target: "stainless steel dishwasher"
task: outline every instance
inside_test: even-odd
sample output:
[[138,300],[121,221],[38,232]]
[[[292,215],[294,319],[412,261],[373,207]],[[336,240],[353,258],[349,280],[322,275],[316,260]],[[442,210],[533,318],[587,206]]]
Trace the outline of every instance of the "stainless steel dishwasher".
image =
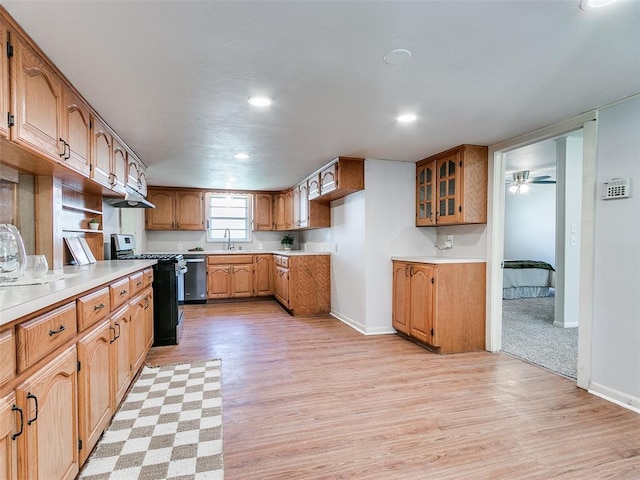
[[184,276],[184,303],[206,303],[207,297],[206,286],[206,263],[204,254],[185,254],[184,257],[186,262],[187,270]]

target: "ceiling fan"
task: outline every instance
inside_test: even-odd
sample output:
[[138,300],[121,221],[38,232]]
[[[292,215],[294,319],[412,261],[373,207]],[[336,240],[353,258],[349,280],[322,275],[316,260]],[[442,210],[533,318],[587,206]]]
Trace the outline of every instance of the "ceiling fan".
[[524,171],[513,172],[513,180],[510,184],[507,180],[509,187],[509,191],[513,193],[524,193],[529,190],[528,184],[556,184],[556,180],[553,180],[550,175],[544,175],[533,177],[529,177],[530,171],[524,169]]

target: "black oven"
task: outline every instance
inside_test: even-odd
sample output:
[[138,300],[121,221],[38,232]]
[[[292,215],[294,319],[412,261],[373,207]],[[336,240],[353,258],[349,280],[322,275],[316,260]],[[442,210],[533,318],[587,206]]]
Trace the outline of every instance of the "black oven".
[[158,263],[153,266],[154,272],[153,289],[154,295],[154,341],[153,346],[174,345],[179,343],[183,325],[182,319],[183,315],[182,304],[179,297],[179,288],[183,282],[184,274],[187,269],[184,257],[180,254],[135,254],[135,240],[132,235],[120,234],[111,234],[111,258],[115,260],[146,259],[155,259]]

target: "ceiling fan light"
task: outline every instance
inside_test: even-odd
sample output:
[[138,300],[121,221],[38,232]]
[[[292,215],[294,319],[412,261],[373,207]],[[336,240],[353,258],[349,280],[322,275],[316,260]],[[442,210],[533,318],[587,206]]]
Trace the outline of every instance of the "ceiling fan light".
[[581,9],[587,11],[598,9],[609,6],[619,0],[582,0],[580,6]]
[[517,193],[525,193],[529,190],[529,186],[528,185],[523,183],[519,187],[519,192]]
[[519,186],[515,184],[513,184],[509,187],[509,191],[512,193],[516,193],[518,192],[518,188]]

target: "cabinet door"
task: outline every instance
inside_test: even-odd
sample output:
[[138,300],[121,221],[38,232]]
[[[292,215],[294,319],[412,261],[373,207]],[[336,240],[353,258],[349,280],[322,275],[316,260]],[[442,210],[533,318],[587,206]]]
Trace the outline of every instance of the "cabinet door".
[[299,195],[299,199],[300,211],[299,218],[300,216],[298,228],[307,228],[309,220],[309,209],[308,186],[306,181],[298,185]]
[[230,298],[231,296],[230,269],[231,267],[227,265],[218,265],[214,266],[208,266],[207,273],[207,286],[208,298],[212,299],[221,298]]
[[272,194],[257,193],[254,197],[253,228],[254,231],[271,231],[273,228],[273,199]]
[[146,346],[145,350],[147,351],[152,347],[154,337],[153,330],[154,313],[153,290],[149,288],[146,292],[146,300],[144,308],[145,324],[145,332]]
[[108,424],[112,416],[113,394],[110,381],[112,364],[111,357],[111,346],[112,340],[115,336],[115,331],[108,320],[106,320],[77,342],[79,369],[78,375],[79,437],[84,446],[80,452],[80,464],[84,462],[97,442],[100,436]]
[[416,172],[416,226],[422,226],[435,225],[435,198],[436,162],[432,161],[427,164],[417,167]]
[[[5,112],[10,112],[9,74],[9,68],[8,70],[9,58],[5,55],[0,55],[0,133],[0,137],[8,138],[9,134],[7,114],[6,116]],[[5,23],[0,18],[0,45],[8,45],[8,34]]]
[[232,277],[231,284],[232,282],[232,297],[236,298],[245,297],[253,297],[253,264],[247,264],[245,265],[235,265],[231,267]]
[[176,228],[180,230],[205,230],[204,225],[204,194],[201,192],[188,192],[178,191],[176,194]]
[[410,273],[411,265],[401,262],[393,262],[393,295],[392,326],[397,330],[408,335],[410,332],[411,292],[411,281]]
[[63,90],[63,98],[62,121],[63,137],[66,143],[65,150],[61,158],[64,164],[88,178],[90,177],[91,147],[91,138],[90,115],[88,106],[66,86]]
[[24,434],[18,438],[20,451],[25,454],[19,458],[20,478],[39,480],[58,479],[73,480],[79,471],[78,449],[76,345],[74,345],[61,353],[44,367],[29,378],[16,389],[17,405],[23,409],[25,418]]
[[330,165],[320,172],[320,195],[324,195],[333,191],[337,188],[338,184],[338,171],[339,165],[337,162]]
[[12,392],[0,400],[0,478],[8,480],[18,480],[17,467],[17,437],[13,436],[20,434],[20,429],[25,427],[24,418],[20,416],[21,413],[15,405],[15,394]]
[[124,193],[127,180],[127,170],[128,166],[127,153],[123,146],[115,140],[113,142],[113,148],[112,167],[111,171],[113,175],[112,188],[115,191],[119,193]]
[[145,209],[145,228],[148,230],[173,230],[175,225],[175,196],[173,191],[167,190],[149,190],[148,200],[156,207],[152,209]]
[[131,321],[131,331],[130,329],[131,339],[130,343],[132,355],[131,361],[132,367],[132,372],[133,376],[141,366],[145,359],[147,340],[147,326],[145,306],[149,305],[146,295],[139,295],[132,300],[129,304],[129,309]]
[[113,328],[112,350],[112,372],[113,370],[112,383],[113,397],[112,411],[116,411],[117,407],[122,400],[132,380],[131,357],[131,335],[130,330],[131,320],[129,312],[129,307],[126,306],[117,312],[111,317],[111,325]]
[[293,194],[292,190],[290,190],[284,194],[284,217],[285,229],[289,230],[293,228]]
[[312,200],[320,195],[320,178],[319,174],[308,178],[308,196],[309,200]]
[[438,204],[437,208],[436,221],[439,225],[456,223],[460,223],[461,204],[459,172],[460,158],[460,151],[437,161],[437,200]]
[[274,206],[275,226],[275,230],[281,231],[282,230],[286,230],[285,207],[286,199],[286,195],[283,193],[277,193],[274,198],[275,205]]
[[103,123],[93,117],[92,148],[92,163],[91,178],[98,183],[108,188],[112,188],[113,180],[111,172],[112,155],[113,147],[113,140],[111,135]]
[[41,57],[21,38],[17,34],[11,36],[14,41],[14,53],[11,70],[13,94],[13,106],[12,110],[15,116],[15,126],[11,131],[11,139],[24,146],[55,161],[60,161],[60,155],[64,153],[64,143],[60,141],[62,136],[61,119],[62,93],[62,82]]
[[298,187],[295,187],[292,192],[292,229],[296,229],[300,227],[301,214],[300,207],[300,191]]
[[272,255],[255,255],[254,292],[256,296],[265,296],[272,295],[273,291],[272,280]]
[[277,265],[274,278],[275,284],[275,296],[281,303],[287,307],[289,307],[289,270],[290,269],[278,266]]
[[434,346],[438,346],[436,340],[434,328],[435,298],[435,280],[436,268],[428,265],[412,265],[410,275],[411,285],[410,292],[411,298],[410,335],[424,342]]

